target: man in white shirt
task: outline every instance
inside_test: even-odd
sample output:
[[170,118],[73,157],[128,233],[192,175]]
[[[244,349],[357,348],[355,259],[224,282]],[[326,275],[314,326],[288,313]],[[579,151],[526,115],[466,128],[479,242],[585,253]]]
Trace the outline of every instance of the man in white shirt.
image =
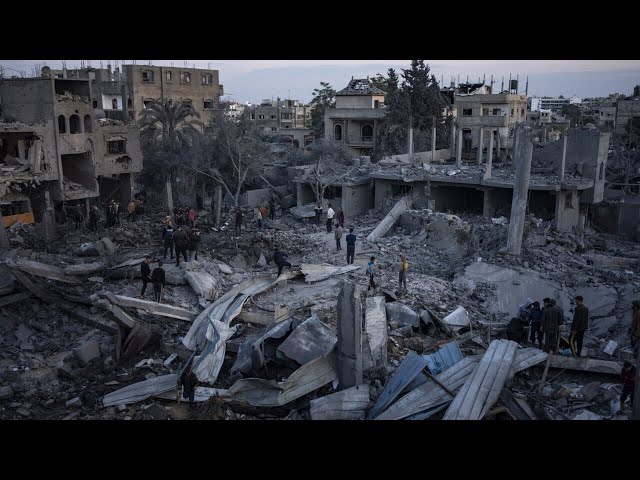
[[331,233],[332,223],[333,219],[335,215],[335,211],[332,209],[331,204],[328,205],[327,218],[327,224],[326,222],[327,228],[327,233]]

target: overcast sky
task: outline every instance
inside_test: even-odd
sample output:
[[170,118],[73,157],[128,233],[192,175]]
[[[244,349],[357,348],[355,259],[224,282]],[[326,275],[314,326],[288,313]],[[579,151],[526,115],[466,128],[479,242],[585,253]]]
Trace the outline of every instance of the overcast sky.
[[[526,77],[529,76],[529,95],[594,97],[617,93],[631,94],[635,85],[640,84],[640,60],[425,60],[438,80],[443,79],[446,86],[450,83],[452,76],[461,80],[476,81],[484,75],[488,84],[493,73],[496,88],[500,88],[502,76],[506,77],[520,75],[520,90],[524,91]],[[227,98],[243,102],[258,102],[265,98],[292,98],[308,102],[312,96],[313,89],[318,87],[321,81],[329,82],[336,90],[343,88],[352,77],[364,77],[386,72],[391,67],[398,71],[409,66],[410,60],[186,60],[189,67],[218,69]],[[47,65],[55,70],[61,68],[61,60],[0,60],[0,66],[32,73],[34,65]],[[184,66],[185,60],[136,60],[137,64],[144,64]],[[132,60],[87,60],[85,64],[97,67],[111,63],[112,67],[133,62]],[[67,60],[67,67],[80,66],[80,61]],[[7,70],[6,75],[17,74],[12,70]]]

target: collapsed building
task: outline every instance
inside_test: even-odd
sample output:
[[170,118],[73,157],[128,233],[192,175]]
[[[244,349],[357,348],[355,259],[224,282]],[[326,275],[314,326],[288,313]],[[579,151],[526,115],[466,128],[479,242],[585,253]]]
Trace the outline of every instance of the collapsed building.
[[91,203],[104,203],[113,199],[124,205],[131,199],[135,174],[142,170],[142,156],[140,148],[139,131],[137,124],[108,119],[91,104],[91,85],[89,80],[62,79],[45,76],[38,78],[3,79],[0,83],[0,101],[2,116],[0,127],[0,158],[3,163],[0,196],[4,215],[32,214],[36,221],[40,221],[47,206],[46,199],[58,203],[84,201],[86,207]]

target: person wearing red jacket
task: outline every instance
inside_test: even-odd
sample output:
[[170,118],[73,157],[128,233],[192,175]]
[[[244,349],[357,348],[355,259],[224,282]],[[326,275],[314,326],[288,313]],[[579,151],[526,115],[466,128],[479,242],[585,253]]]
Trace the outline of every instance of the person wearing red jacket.
[[633,407],[634,398],[634,394],[636,379],[636,368],[629,362],[625,362],[622,370],[620,375],[623,386],[622,392],[620,398],[620,410],[616,413],[621,414],[623,413],[623,405],[627,398],[630,397],[630,403]]

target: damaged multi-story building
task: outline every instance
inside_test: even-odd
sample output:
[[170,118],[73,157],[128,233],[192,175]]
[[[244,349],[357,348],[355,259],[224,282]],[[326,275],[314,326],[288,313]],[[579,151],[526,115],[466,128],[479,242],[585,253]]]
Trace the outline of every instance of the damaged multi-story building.
[[142,169],[142,156],[140,148],[139,130],[136,124],[106,118],[104,111],[94,108],[91,98],[91,79],[57,78],[44,69],[42,77],[2,79],[0,83],[0,101],[2,116],[0,127],[0,158],[3,162],[0,197],[4,216],[32,212],[37,222],[41,219],[45,209],[47,196],[53,202],[82,202],[88,207],[90,201],[104,203],[112,199],[125,204],[132,196],[134,175]]
[[268,135],[281,136],[284,140],[289,142],[296,147],[304,147],[313,141],[314,137],[313,132],[310,127],[311,119],[311,107],[298,100],[287,99],[282,101],[279,97],[275,100],[264,99],[260,105],[253,105],[248,107],[251,120],[254,121],[259,130]]

